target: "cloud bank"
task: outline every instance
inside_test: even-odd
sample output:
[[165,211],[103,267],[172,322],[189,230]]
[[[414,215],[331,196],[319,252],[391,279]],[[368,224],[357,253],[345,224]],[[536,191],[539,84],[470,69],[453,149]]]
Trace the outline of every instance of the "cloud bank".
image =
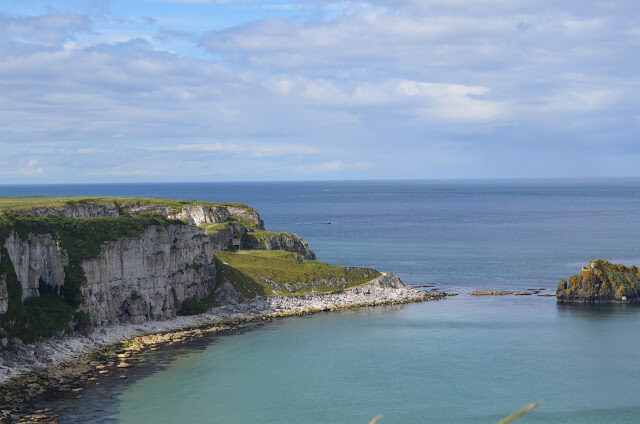
[[423,1],[316,1],[305,3],[268,2],[146,1],[141,8],[116,0],[89,7],[74,3],[14,2],[0,8],[0,157],[0,183],[111,181],[192,181],[351,178],[445,178],[637,176],[640,101],[635,94],[639,89],[640,6],[636,2],[570,1],[427,0]]

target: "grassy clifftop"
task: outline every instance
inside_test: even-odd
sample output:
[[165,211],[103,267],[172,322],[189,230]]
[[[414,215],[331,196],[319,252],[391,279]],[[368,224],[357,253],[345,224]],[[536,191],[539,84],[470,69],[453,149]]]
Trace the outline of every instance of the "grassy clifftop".
[[12,212],[18,212],[41,207],[58,208],[90,204],[95,205],[104,205],[117,207],[126,209],[133,206],[155,206],[172,208],[174,212],[178,212],[185,206],[229,207],[234,207],[246,209],[254,213],[254,209],[244,204],[231,202],[225,203],[210,202],[193,200],[182,200],[159,198],[132,198],[110,197],[87,197],[81,196],[59,197],[25,196],[23,197],[0,197],[0,214],[6,214]]
[[242,250],[237,252],[227,251],[214,252],[219,261],[218,274],[218,282],[229,281],[246,298],[253,298],[259,295],[299,295],[315,293],[327,293],[363,284],[381,275],[378,271],[371,269],[332,265],[314,260],[300,260],[298,254],[286,251]]
[[605,260],[595,260],[584,267],[579,275],[574,275],[568,280],[560,280],[557,292],[557,299],[561,302],[591,303],[612,302],[635,302],[640,301],[640,269],[635,266],[628,266],[612,263]]

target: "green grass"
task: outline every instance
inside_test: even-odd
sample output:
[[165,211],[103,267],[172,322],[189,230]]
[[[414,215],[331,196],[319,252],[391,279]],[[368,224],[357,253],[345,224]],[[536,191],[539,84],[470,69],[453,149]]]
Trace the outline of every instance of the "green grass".
[[257,229],[257,223],[254,221],[249,220],[236,216],[229,216],[227,221],[231,223],[236,223],[241,225],[246,228]]
[[215,299],[214,295],[210,295],[201,299],[189,298],[184,300],[181,308],[179,312],[180,315],[192,315],[201,314],[218,305]]
[[260,242],[267,241],[274,237],[283,237],[290,236],[294,233],[289,232],[281,231],[254,230],[254,231],[246,233],[246,237],[255,239]]
[[314,293],[327,293],[363,284],[381,275],[378,271],[371,269],[339,266],[313,260],[298,260],[296,253],[281,251],[243,250],[237,252],[225,251],[214,252],[219,262],[218,271],[218,284],[225,278],[248,299],[261,295],[300,295]]
[[230,224],[229,222],[222,222],[218,223],[203,224],[203,225],[199,226],[204,229],[207,235],[212,235],[217,233],[220,231],[228,229]]

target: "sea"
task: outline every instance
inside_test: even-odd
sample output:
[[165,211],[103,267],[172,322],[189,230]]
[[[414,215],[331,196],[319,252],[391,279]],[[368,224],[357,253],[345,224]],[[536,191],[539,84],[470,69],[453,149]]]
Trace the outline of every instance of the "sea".
[[640,263],[640,179],[564,180],[472,180],[189,183],[0,186],[0,195],[70,195],[174,198],[242,202],[259,209],[268,229],[293,231],[305,238],[320,260],[337,264],[369,267],[398,274],[405,283],[419,285],[435,284],[440,289],[460,294],[441,301],[340,311],[272,321],[237,332],[147,354],[144,363],[131,370],[127,379],[108,378],[84,391],[81,398],[60,400],[49,406],[59,412],[60,423],[190,423],[365,423],[382,414],[378,423],[493,423],[532,402],[544,402],[517,423],[640,423],[640,307],[635,305],[558,305],[553,297],[529,296],[471,297],[468,292],[476,289],[541,290],[552,293],[560,279],[566,279],[597,258],[630,265]]

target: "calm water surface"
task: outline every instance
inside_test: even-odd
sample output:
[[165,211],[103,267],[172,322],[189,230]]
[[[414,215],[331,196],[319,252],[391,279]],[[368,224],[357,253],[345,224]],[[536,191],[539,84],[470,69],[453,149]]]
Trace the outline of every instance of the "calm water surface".
[[[529,402],[543,400],[545,404],[521,422],[594,423],[640,423],[639,377],[640,339],[636,336],[640,307],[558,307],[553,298],[529,297],[474,298],[463,294],[444,301],[316,315],[312,317],[279,321],[239,334],[155,354],[126,381],[106,381],[100,386],[86,391],[83,399],[66,404],[62,422],[175,423],[365,423],[380,412],[384,423],[489,423]],[[398,273],[406,282],[419,284],[434,280],[442,287],[463,293],[471,288],[554,288],[558,279],[570,276],[589,260],[599,257],[626,263],[640,263],[640,180],[597,181],[428,182],[363,182],[42,186],[16,187],[0,186],[0,194],[157,196],[245,202],[259,209],[269,229],[290,229],[304,236],[321,259],[336,263],[370,266]]]

